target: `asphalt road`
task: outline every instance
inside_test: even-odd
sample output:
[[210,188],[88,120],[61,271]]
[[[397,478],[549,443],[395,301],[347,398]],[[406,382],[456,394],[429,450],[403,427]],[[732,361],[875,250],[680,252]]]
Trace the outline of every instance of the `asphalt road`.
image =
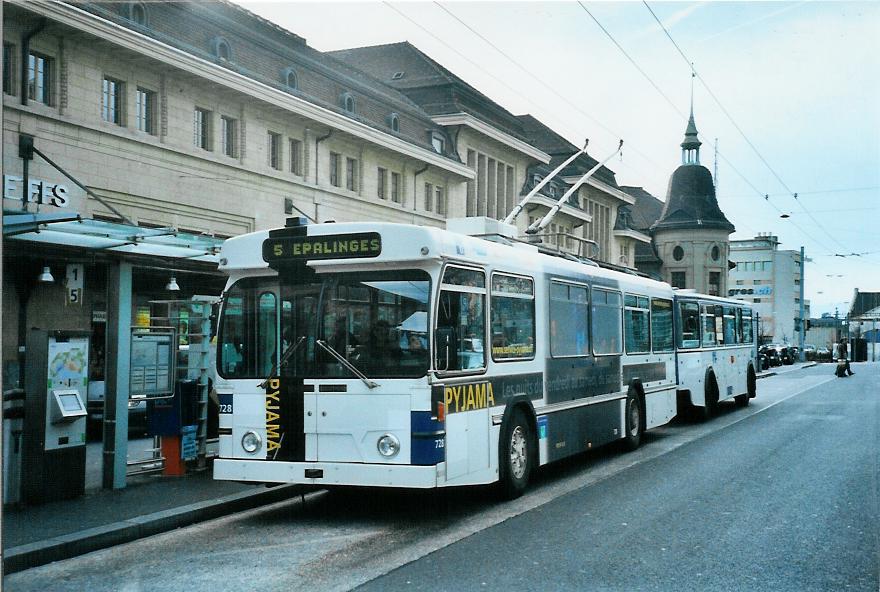
[[792,371],[759,381],[758,396],[747,410],[723,404],[720,416],[705,424],[676,423],[651,432],[640,450],[626,455],[610,447],[542,470],[527,495],[513,502],[499,503],[483,488],[436,492],[376,491],[323,492],[15,574],[4,579],[5,589],[118,591],[329,590],[465,590],[849,590],[877,592],[880,581],[880,514],[878,502],[878,455],[880,440],[880,365],[857,365],[855,378],[833,379],[828,366]]

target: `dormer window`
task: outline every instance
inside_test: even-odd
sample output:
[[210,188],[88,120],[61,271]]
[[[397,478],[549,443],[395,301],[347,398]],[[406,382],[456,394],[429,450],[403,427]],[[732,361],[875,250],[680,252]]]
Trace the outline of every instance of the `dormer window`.
[[397,113],[392,113],[387,117],[387,122],[392,131],[399,133],[400,130],[399,117]]
[[286,68],[282,73],[282,81],[288,89],[294,90],[298,90],[298,80],[296,72],[293,68]]
[[212,47],[215,57],[222,62],[232,62],[231,48],[228,42],[223,37],[217,37],[212,40]]
[[142,26],[147,26],[147,14],[145,5],[140,2],[132,2],[129,6],[129,17],[131,21]]
[[445,138],[440,134],[436,132],[431,132],[430,140],[432,146],[437,153],[441,154],[445,154]]
[[534,174],[532,179],[533,183],[535,186],[539,184],[542,180],[542,176],[538,174]]
[[354,97],[348,92],[344,92],[340,97],[340,104],[343,109],[347,112],[351,114],[355,114],[356,110],[356,105]]
[[403,78],[405,74],[405,72],[401,71],[397,71],[392,74],[391,79],[394,80],[399,80]]

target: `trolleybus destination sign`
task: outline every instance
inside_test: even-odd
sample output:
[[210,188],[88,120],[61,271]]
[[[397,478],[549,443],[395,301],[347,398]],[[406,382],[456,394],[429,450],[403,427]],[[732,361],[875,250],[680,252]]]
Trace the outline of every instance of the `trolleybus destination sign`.
[[263,242],[263,260],[268,263],[345,258],[364,258],[375,257],[381,254],[382,247],[380,234],[373,232],[334,235],[312,236],[296,236],[270,237]]

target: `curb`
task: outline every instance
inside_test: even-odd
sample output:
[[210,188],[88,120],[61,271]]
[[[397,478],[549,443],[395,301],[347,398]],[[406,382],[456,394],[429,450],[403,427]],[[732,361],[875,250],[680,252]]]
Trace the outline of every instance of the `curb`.
[[756,375],[756,379],[760,379],[769,377],[777,375],[778,374],[774,371],[766,371],[768,372],[763,372],[759,373]]
[[94,551],[129,542],[182,527],[285,500],[302,493],[309,488],[301,485],[283,485],[263,490],[243,492],[208,501],[194,503],[56,537],[7,549],[3,553],[3,574],[10,574],[53,562],[78,556]]

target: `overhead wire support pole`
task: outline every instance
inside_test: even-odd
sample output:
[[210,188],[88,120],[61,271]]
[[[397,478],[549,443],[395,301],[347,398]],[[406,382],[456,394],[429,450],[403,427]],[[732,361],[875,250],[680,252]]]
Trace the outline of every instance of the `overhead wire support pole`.
[[587,139],[582,149],[571,156],[537,184],[519,203],[507,216],[502,222],[506,224],[513,224],[515,220],[525,206],[531,199],[535,195],[559,173],[579,156],[586,153],[589,139]]
[[597,164],[586,173],[567,191],[564,194],[544,217],[530,226],[526,231],[527,234],[537,234],[549,225],[552,220],[571,195],[597,171],[622,150],[623,140],[621,139],[616,150],[610,154],[607,158]]

